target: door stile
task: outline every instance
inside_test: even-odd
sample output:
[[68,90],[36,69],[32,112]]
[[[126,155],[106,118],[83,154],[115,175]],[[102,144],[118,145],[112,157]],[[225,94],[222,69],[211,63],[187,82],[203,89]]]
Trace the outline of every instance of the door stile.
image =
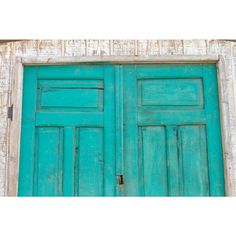
[[138,171],[139,173],[138,162],[138,138],[137,105],[137,92],[136,69],[136,65],[128,65],[124,67],[124,99],[125,97],[124,104],[124,158],[124,178],[125,182],[124,193],[125,196],[139,196],[140,191],[139,188],[139,176]]
[[33,196],[34,180],[34,170],[35,166],[34,162],[35,154],[35,115],[36,111],[37,77],[37,67],[33,66],[34,67],[26,67],[24,70],[24,81],[23,86],[24,86],[23,90],[28,92],[27,94],[23,92],[23,99],[22,104],[24,104],[25,109],[23,110],[22,115],[21,141],[20,152],[20,156],[25,158],[21,158],[20,167],[19,181],[18,192],[18,196]]
[[123,140],[123,66],[121,65],[117,65],[119,66],[115,66],[115,112],[116,110],[115,116],[116,122],[115,120],[116,128],[116,174],[117,182],[116,195],[119,196],[123,196],[124,178],[124,164],[123,149],[124,145]]
[[[205,86],[204,85],[205,94],[208,96],[205,100],[205,108],[207,112],[206,119],[206,128],[208,147],[207,151],[208,155],[209,166],[210,192],[210,196],[225,196],[223,161],[221,137],[220,124],[220,119],[218,97],[218,90],[216,78],[217,78],[215,65],[203,65],[203,75]],[[219,163],[216,166],[215,163]]]
[[104,161],[105,159],[104,168],[104,196],[116,196],[116,187],[115,164],[115,114],[115,95],[114,97],[115,91],[115,73],[114,66],[110,65],[104,65],[104,92],[105,90],[104,97]]

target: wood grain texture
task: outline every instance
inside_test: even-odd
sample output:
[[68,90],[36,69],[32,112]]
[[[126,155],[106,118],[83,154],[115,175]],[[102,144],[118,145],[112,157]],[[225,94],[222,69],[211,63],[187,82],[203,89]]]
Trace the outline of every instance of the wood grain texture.
[[[115,157],[116,161],[116,177],[119,178],[119,176],[124,176],[124,124],[124,109],[123,105],[124,99],[124,94],[123,79],[124,81],[123,67],[122,65],[119,65],[115,66],[115,105],[116,115],[115,119],[116,125],[115,129],[116,137],[116,153]],[[122,185],[117,184],[116,195],[119,196],[123,196],[124,189]]]
[[[114,66],[101,65],[97,66],[82,65],[80,66],[69,66],[65,67],[59,66],[50,67],[42,66],[29,66],[25,68],[24,79],[23,104],[22,135],[20,149],[20,163],[18,196],[112,196],[116,194],[115,151],[116,140],[115,133],[115,71]],[[45,97],[45,92],[49,97]],[[68,92],[69,89],[74,90]],[[98,92],[103,94],[99,94],[98,100]],[[28,149],[28,145],[32,146]],[[91,107],[96,108],[92,110]]]
[[211,56],[205,55],[201,56],[195,55],[175,55],[169,56],[171,55],[159,56],[153,55],[131,56],[125,56],[119,55],[117,56],[95,56],[73,57],[29,57],[19,58],[24,65],[36,65],[34,64],[41,65],[60,65],[84,63],[93,63],[100,64],[104,63],[111,64],[149,64],[170,64],[177,63],[175,64],[190,63],[216,63],[220,58],[216,55],[209,55]]
[[164,127],[142,127],[142,157],[139,153],[139,158],[142,158],[142,163],[143,181],[143,192],[144,196],[168,196],[167,175],[166,147],[166,136]]
[[[125,97],[125,143],[125,177],[129,179],[125,184],[125,190],[135,189],[134,184],[139,186],[138,194],[146,196],[225,196],[223,162],[221,140],[220,122],[218,100],[218,94],[215,65],[211,64],[201,65],[186,64],[184,65],[146,65],[124,66],[125,70],[125,90],[129,91]],[[194,83],[198,86],[178,89],[181,84],[187,81],[189,83],[198,82],[201,77],[200,83]],[[201,106],[197,107],[188,96],[194,97],[199,94],[195,101],[200,102]],[[178,101],[185,102],[186,96],[189,103],[187,106],[181,106]],[[144,83],[137,94],[137,83]],[[138,192],[133,192],[125,191],[125,194],[133,196]],[[138,126],[138,140],[136,140],[136,130]],[[138,181],[136,181],[136,169],[138,169]],[[165,98],[166,90],[170,93]],[[133,130],[132,137],[128,130]],[[179,91],[172,91],[172,87],[177,90]],[[151,108],[145,109],[149,104]],[[182,94],[184,98],[180,98]],[[160,96],[156,100],[156,96]]]
[[[15,195],[15,186],[17,182],[18,148],[14,148],[17,144],[18,135],[13,135],[19,133],[19,126],[21,110],[21,95],[22,87],[18,81],[21,77],[21,66],[17,67],[17,57],[31,58],[40,56],[46,58],[42,61],[46,63],[50,57],[58,58],[59,63],[61,56],[71,57],[78,56],[82,57],[81,62],[89,51],[92,62],[94,57],[93,53],[102,58],[109,55],[109,59],[112,60],[114,56],[122,55],[133,56],[138,51],[138,56],[159,56],[176,55],[180,56],[189,55],[196,55],[200,57],[203,55],[214,56],[219,56],[218,71],[218,75],[221,115],[221,119],[223,139],[224,160],[225,166],[226,187],[227,195],[236,195],[236,125],[235,84],[236,78],[235,67],[236,69],[235,60],[236,56],[235,51],[235,42],[231,42],[220,40],[164,40],[137,40],[136,44],[132,39],[129,43],[122,41],[116,41],[114,45],[112,40],[99,40],[100,47],[97,52],[93,52],[97,48],[97,43],[93,45],[93,41],[81,40],[51,40],[47,41],[41,40],[31,40],[25,41],[8,43],[0,46],[0,121],[0,195]],[[15,105],[14,113],[15,120],[12,122],[7,121],[7,107],[13,102]],[[15,81],[15,75],[18,79]]]
[[[20,147],[24,146],[30,147],[26,149],[20,148],[20,156],[27,157],[21,159],[19,170],[23,169],[28,171],[24,173],[21,170],[19,173],[19,180],[22,184],[19,187],[19,195],[29,196],[33,195],[34,191],[34,162],[35,164],[34,155],[36,147],[36,143],[35,138],[36,138],[35,125],[35,118],[37,95],[36,90],[37,92],[37,67],[29,67],[24,69],[24,80],[27,81],[24,85],[23,94],[22,104],[27,108],[22,113],[22,126],[21,131],[23,134],[20,143]],[[27,99],[29,95],[32,99]]]

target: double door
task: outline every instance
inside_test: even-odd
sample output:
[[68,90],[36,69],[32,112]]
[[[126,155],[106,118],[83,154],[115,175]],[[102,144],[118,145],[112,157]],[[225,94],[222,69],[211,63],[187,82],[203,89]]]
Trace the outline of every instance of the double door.
[[215,64],[137,65],[104,65],[30,66],[25,66],[24,71],[22,119],[19,181],[18,190],[18,196],[215,196],[224,195],[224,180],[217,84]]

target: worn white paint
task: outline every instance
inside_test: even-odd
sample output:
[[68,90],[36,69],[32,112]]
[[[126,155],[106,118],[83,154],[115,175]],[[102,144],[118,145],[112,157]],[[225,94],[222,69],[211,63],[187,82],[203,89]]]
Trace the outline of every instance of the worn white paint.
[[216,63],[219,59],[219,57],[215,55],[192,56],[190,55],[185,56],[185,55],[178,56],[173,56],[111,56],[102,56],[104,57],[97,56],[87,57],[89,56],[79,57],[47,57],[49,58],[41,57],[34,57],[18,58],[18,61],[25,65],[53,65],[67,64],[86,63],[113,63],[115,64],[120,63],[125,64],[136,63],[134,64],[140,63],[144,64],[148,63],[148,64],[152,63],[156,64],[161,63],[168,63],[166,64],[173,63]]
[[[19,136],[20,132],[19,128],[21,113],[22,73],[22,62],[32,64],[37,63],[44,64],[48,62],[51,64],[60,63],[58,64],[67,63],[92,62],[97,61],[114,63],[119,61],[128,63],[132,61],[137,62],[153,63],[155,60],[159,63],[190,62],[208,62],[212,63],[217,61],[220,99],[223,145],[225,166],[226,188],[228,196],[236,195],[236,89],[236,43],[227,41],[209,40],[31,40],[0,45],[0,148],[0,195],[15,195],[17,182],[17,171],[19,147]],[[7,121],[7,107],[13,103],[17,106],[14,111],[14,122]]]
[[12,103],[14,108],[13,111],[13,120],[10,122],[9,127],[9,147],[8,160],[7,169],[6,186],[6,190],[5,190],[8,196],[17,196],[18,178],[19,162],[20,144],[21,124],[22,106],[23,84],[23,65],[20,60],[17,60],[14,67],[14,72],[12,92]]

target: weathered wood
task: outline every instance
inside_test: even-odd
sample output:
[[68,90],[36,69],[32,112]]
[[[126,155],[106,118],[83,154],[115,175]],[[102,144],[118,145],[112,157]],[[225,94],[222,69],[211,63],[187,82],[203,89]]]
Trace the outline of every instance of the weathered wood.
[[[176,138],[178,145],[178,161],[172,169],[179,169],[179,182],[175,182],[177,189],[179,184],[179,195],[184,196],[224,196],[225,192],[224,185],[224,177],[219,117],[218,96],[215,65],[210,64],[204,65],[187,65],[124,65],[125,90],[124,103],[124,142],[125,178],[126,180],[124,188],[127,195],[161,196],[169,196],[168,184],[174,185],[173,179],[167,179],[168,172],[175,180],[177,177],[170,173],[169,165],[167,164],[166,147],[168,142],[169,160],[172,156],[172,150],[175,155],[173,144],[173,138],[170,140],[166,137],[167,131],[170,127],[176,126]],[[137,184],[140,187],[136,189]],[[138,136],[136,133],[138,128]]]
[[[40,67],[34,66],[26,66],[24,74],[24,78],[22,122],[22,131],[20,147],[20,162],[18,192],[18,196],[77,196],[91,196],[115,195],[116,184],[115,179],[115,149],[113,146],[115,142],[115,105],[114,107],[115,95],[114,91],[115,83],[114,66],[100,65],[93,66],[75,65],[73,66]],[[79,88],[83,81],[88,85],[82,89]],[[101,88],[94,88],[94,82],[101,82],[96,84]],[[106,101],[104,104],[103,94]]]
[[13,112],[13,117],[14,117],[12,122],[10,122],[9,127],[10,132],[9,135],[9,153],[8,162],[7,185],[7,189],[6,191],[8,196],[16,196],[17,192],[18,178],[19,163],[20,145],[21,122],[22,114],[22,102],[23,80],[23,67],[19,60],[17,61],[15,65],[13,83],[13,92],[14,96],[12,96]]
[[[0,146],[0,195],[15,195],[16,193],[18,156],[17,156],[19,140],[21,109],[21,95],[19,95],[22,91],[21,79],[22,75],[22,64],[18,61],[17,57],[23,58],[22,63],[62,64],[66,63],[109,62],[113,63],[120,62],[127,63],[132,60],[137,63],[179,63],[183,62],[186,63],[195,61],[199,63],[211,62],[214,63],[217,61],[218,69],[219,97],[221,110],[222,138],[225,162],[225,168],[226,190],[228,196],[236,195],[236,107],[236,95],[235,90],[236,74],[235,70],[236,66],[236,43],[222,40],[120,40],[99,40],[99,48],[94,41],[82,40],[31,40],[25,41],[8,43],[4,45],[0,45]],[[7,107],[12,101],[15,105],[13,122],[7,121]],[[198,59],[191,60],[195,55]],[[6,188],[6,181],[7,179],[8,188]],[[121,55],[126,56],[123,60]],[[6,179],[6,171],[8,168],[8,171]],[[178,57],[171,56],[172,54]],[[155,58],[151,59],[153,55]],[[98,52],[93,50],[99,50]]]
[[134,64],[141,63],[148,63],[148,64],[152,63],[156,64],[161,63],[198,63],[216,63],[219,59],[217,55],[209,56],[205,55],[205,56],[192,55],[186,56],[176,55],[170,56],[166,55],[162,56],[134,56],[131,55],[127,56],[106,56],[102,57],[98,56],[82,57],[46,57],[48,58],[42,57],[27,57],[19,58],[24,65],[56,65],[54,64],[61,65],[67,64],[88,63],[109,63],[113,64],[120,63]]

